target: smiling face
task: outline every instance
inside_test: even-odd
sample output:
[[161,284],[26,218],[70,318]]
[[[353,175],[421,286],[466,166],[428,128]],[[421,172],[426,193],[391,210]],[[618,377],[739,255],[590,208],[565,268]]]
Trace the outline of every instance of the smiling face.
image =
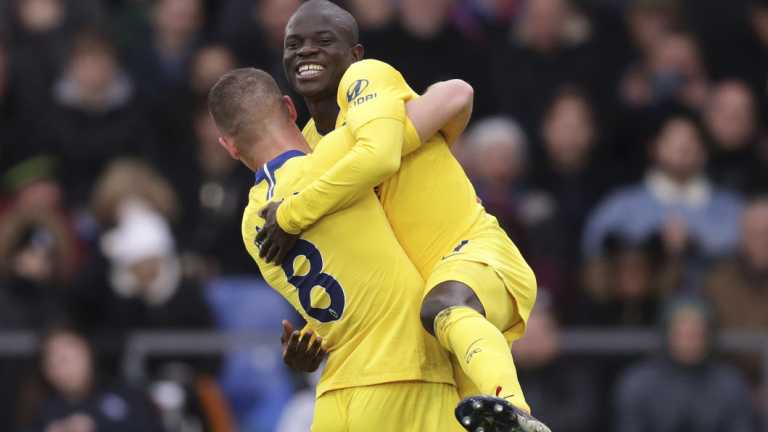
[[337,87],[346,69],[354,62],[362,58],[362,48],[357,42],[349,22],[341,18],[338,14],[311,8],[301,8],[291,19],[286,28],[283,56],[284,72],[293,89],[303,97],[309,99],[335,98]]

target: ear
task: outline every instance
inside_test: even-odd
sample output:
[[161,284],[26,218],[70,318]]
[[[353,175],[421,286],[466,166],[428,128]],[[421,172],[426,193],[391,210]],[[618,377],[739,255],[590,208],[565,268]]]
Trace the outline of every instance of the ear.
[[298,117],[296,108],[294,103],[293,102],[291,97],[287,95],[283,95],[283,100],[285,104],[288,111],[289,117],[292,123],[295,123]]
[[238,160],[240,159],[240,153],[234,143],[234,139],[230,137],[222,136],[218,138],[218,142],[227,152],[233,159]]
[[355,61],[359,61],[363,58],[364,54],[364,48],[362,44],[356,44],[356,45],[352,47],[352,55],[355,60]]

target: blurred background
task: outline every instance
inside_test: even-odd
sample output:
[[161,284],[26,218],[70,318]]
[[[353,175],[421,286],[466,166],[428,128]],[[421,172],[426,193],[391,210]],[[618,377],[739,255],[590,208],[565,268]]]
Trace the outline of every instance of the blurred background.
[[[558,432],[719,432],[768,430],[768,127],[768,0],[349,0],[343,3],[359,21],[366,54],[395,65],[418,92],[437,80],[462,77],[476,88],[476,111],[469,129],[455,150],[489,211],[495,214],[536,271],[541,291],[527,337],[513,346],[523,386],[535,414]],[[284,26],[300,0],[0,0],[0,431],[87,432],[308,431],[316,376],[293,374],[282,366],[279,344],[280,319],[298,320],[284,301],[266,287],[242,245],[238,226],[253,177],[216,145],[217,131],[206,111],[205,93],[221,74],[240,65],[267,69],[286,87],[280,59]]]

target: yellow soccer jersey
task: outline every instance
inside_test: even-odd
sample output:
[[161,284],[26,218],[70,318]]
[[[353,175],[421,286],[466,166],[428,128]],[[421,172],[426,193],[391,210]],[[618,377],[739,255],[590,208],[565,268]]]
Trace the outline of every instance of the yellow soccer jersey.
[[[290,302],[316,332],[323,337],[325,346],[331,353],[318,386],[318,396],[329,390],[408,380],[453,383],[452,370],[447,355],[423,329],[419,317],[419,302],[423,281],[395,238],[380,204],[372,190],[362,194],[355,203],[322,219],[302,234],[296,246],[281,266],[270,264],[259,258],[255,237],[264,220],[257,213],[268,201],[282,199],[300,191],[327,170],[339,157],[319,150],[308,156],[298,152],[288,152],[272,160],[256,173],[256,183],[250,191],[248,204],[243,217],[242,234],[247,249],[258,265],[266,281]],[[338,128],[320,142],[328,144],[327,149],[351,146],[353,138],[346,128]]]
[[[379,174],[371,172],[365,184],[381,182],[378,192],[387,217],[400,243],[425,280],[429,279],[434,268],[444,259],[464,259],[490,265],[500,276],[515,299],[522,319],[526,323],[536,297],[535,280],[529,266],[493,216],[487,213],[481,204],[471,183],[442,136],[438,134],[421,144],[417,131],[406,117],[401,151],[402,161],[399,171],[388,178],[375,177]],[[405,101],[419,96],[407,84],[400,73],[389,65],[378,60],[363,60],[352,65],[345,73],[338,88],[337,101],[341,109],[335,126],[347,125],[356,130],[363,130],[360,126],[374,117],[391,115],[391,106],[382,102],[395,97]],[[324,188],[321,195],[318,182],[309,185],[308,189],[318,188],[317,193],[289,198],[278,212],[278,221],[283,228],[295,232],[303,231],[325,215],[322,209],[331,208],[330,202],[339,202],[351,192]],[[311,147],[328,146],[341,146],[341,142],[323,142],[311,119],[302,131]],[[332,177],[325,179],[324,185],[333,185],[335,181]],[[335,148],[336,156],[345,155],[344,149]],[[388,152],[399,148],[388,148]],[[383,134],[387,131],[374,131]]]
[[[476,229],[495,224],[495,218],[487,214],[478,200],[474,188],[443,138],[439,133],[422,146],[415,128],[407,123],[403,148],[405,153],[412,149],[417,149],[404,157],[399,171],[381,184],[379,191],[382,204],[398,240],[426,280],[436,263]],[[363,60],[352,65],[344,75],[339,86],[338,99],[341,110],[337,120],[337,127],[352,119],[360,124],[360,117],[376,117],[374,102],[386,96],[395,97],[405,101],[418,96],[395,69],[385,63],[375,60]],[[302,217],[295,216],[294,209],[318,208],[313,202],[301,202],[293,197],[290,208],[278,212],[280,226],[298,231],[305,229],[324,215],[316,214],[309,218],[302,212]],[[314,122],[310,121],[302,131],[312,148],[319,145],[321,136],[316,130]],[[338,199],[331,194],[326,194],[323,199],[332,200]],[[291,224],[299,219],[304,219],[296,225]]]

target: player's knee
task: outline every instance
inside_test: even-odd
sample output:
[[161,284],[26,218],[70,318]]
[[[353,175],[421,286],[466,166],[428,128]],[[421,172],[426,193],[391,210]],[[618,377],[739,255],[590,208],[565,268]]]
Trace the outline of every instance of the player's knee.
[[484,315],[485,311],[480,301],[472,290],[466,285],[462,283],[454,281],[448,281],[437,285],[427,294],[422,302],[420,315],[423,327],[431,334],[435,335],[434,328],[434,320],[440,312],[449,308],[459,306],[465,306],[470,307]]
[[422,324],[426,331],[435,336],[434,325],[434,321],[437,315],[443,310],[450,306],[445,303],[441,298],[432,298],[428,295],[422,303],[420,314]]

